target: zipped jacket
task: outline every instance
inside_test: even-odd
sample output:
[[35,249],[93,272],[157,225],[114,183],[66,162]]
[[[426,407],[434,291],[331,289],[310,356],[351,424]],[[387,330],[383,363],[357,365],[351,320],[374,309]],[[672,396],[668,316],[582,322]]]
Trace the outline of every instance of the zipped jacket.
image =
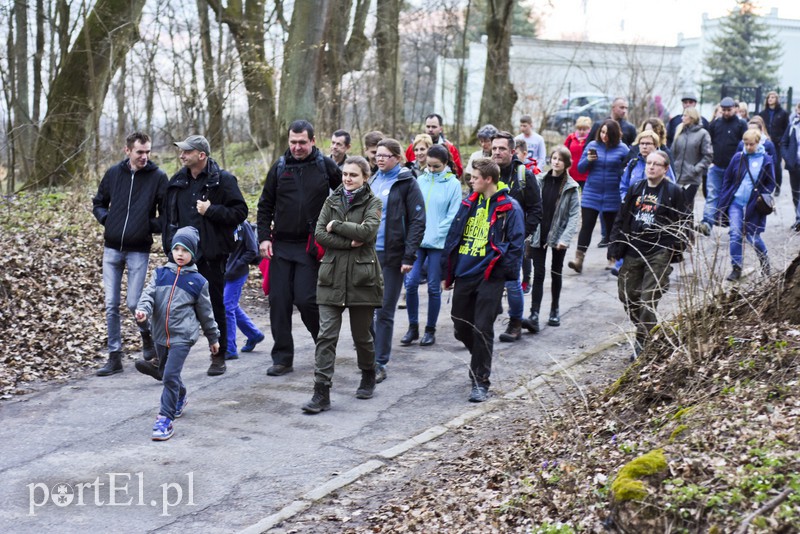
[[448,171],[437,176],[427,171],[416,179],[424,199],[426,218],[425,233],[420,247],[430,249],[443,249],[449,228],[462,200],[462,193],[461,184],[456,175]]
[[[371,190],[367,184],[357,193],[348,206],[343,197],[344,186],[340,186],[324,203],[315,230],[315,240],[326,249],[319,268],[317,287],[317,304],[345,307],[350,306],[366,306],[381,307],[383,300],[383,278],[375,247],[382,211],[381,201]],[[333,220],[332,232],[327,232],[327,225]],[[352,247],[352,241],[362,242],[362,246]]]
[[[214,159],[208,158],[206,167],[195,179],[204,181],[201,196],[203,200],[209,200],[211,204],[199,224],[200,241],[198,259],[214,260],[229,255],[235,248],[234,231],[239,224],[246,220],[248,213],[248,207],[239,188],[237,180],[233,174],[221,169]],[[165,223],[162,235],[162,240],[165,253],[169,256],[173,236],[179,228],[178,196],[187,194],[192,177],[189,168],[183,167],[171,178],[167,190],[165,205]]]
[[153,242],[152,234],[161,232],[161,220],[164,198],[167,186],[167,176],[154,162],[148,161],[144,168],[134,172],[129,168],[129,159],[126,158],[106,171],[99,185],[97,193],[93,199],[93,214],[100,224],[104,225],[104,246],[125,252],[149,252]]
[[[531,247],[538,248],[545,246],[554,248],[560,243],[568,246],[577,229],[580,219],[580,190],[578,184],[572,177],[568,176],[554,213],[549,233],[542,240],[541,229],[541,224],[531,238]],[[539,189],[542,189],[546,175],[537,176]]]
[[[486,281],[491,277],[510,281],[517,280],[522,259],[525,234],[522,208],[516,200],[511,197],[505,184],[500,181],[498,190],[489,200],[489,229],[487,237],[489,246],[487,253],[491,258],[483,276]],[[459,258],[459,248],[467,221],[475,212],[480,194],[475,192],[463,200],[448,233],[442,258],[442,270],[446,288],[452,287],[455,277],[456,266]]]
[[185,344],[192,345],[197,341],[201,327],[210,345],[219,341],[219,330],[214,319],[207,281],[198,271],[195,263],[181,267],[169,261],[165,266],[159,267],[154,271],[147,286],[144,290],[137,305],[137,309],[144,311],[151,320],[151,331],[155,343],[169,347],[173,344]]

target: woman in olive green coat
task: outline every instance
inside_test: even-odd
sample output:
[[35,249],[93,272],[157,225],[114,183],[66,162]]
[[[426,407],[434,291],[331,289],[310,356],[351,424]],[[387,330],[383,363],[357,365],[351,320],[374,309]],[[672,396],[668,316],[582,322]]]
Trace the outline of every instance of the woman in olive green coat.
[[375,356],[374,341],[370,331],[374,310],[383,303],[383,281],[375,247],[382,209],[380,199],[373,194],[367,181],[371,173],[367,161],[361,157],[349,157],[342,168],[343,183],[325,202],[318,218],[314,238],[325,250],[319,269],[317,287],[317,303],[319,307],[320,329],[316,342],[315,361],[314,394],[311,400],[302,407],[306,413],[317,413],[330,409],[330,390],[342,315],[345,309],[349,309],[351,331],[356,347],[358,366],[363,374],[356,395],[358,399],[370,399],[373,395],[375,384]]

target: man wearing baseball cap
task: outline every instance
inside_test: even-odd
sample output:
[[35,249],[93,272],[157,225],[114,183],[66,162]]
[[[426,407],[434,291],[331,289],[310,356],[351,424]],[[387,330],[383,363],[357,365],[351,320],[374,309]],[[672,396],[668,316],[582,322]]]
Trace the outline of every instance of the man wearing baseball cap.
[[[677,128],[681,124],[683,115],[680,113],[671,118],[667,125],[667,145],[671,149]],[[681,98],[681,103],[684,110],[688,108],[696,107],[698,102],[696,94],[694,92],[688,91],[683,94]],[[709,123],[705,118],[701,116],[702,127],[707,130]]]
[[200,235],[199,251],[195,260],[199,271],[208,281],[213,312],[220,331],[220,348],[216,355],[212,355],[208,375],[214,376],[223,374],[226,370],[225,359],[227,348],[227,324],[223,299],[225,267],[229,253],[234,249],[234,229],[247,218],[248,208],[234,175],[220,168],[217,162],[210,157],[211,148],[206,138],[200,135],[191,135],[181,142],[173,143],[181,151],[179,156],[183,166],[170,180],[167,189],[164,211],[165,224],[162,235],[164,249],[169,257],[172,239],[178,229],[188,226],[198,228]]
[[709,236],[716,219],[717,204],[724,174],[737,149],[738,144],[747,128],[747,122],[741,119],[736,111],[736,102],[730,97],[726,97],[721,100],[722,116],[714,120],[709,124],[708,129],[711,139],[713,151],[713,157],[712,164],[708,171],[707,180],[707,191],[703,215],[703,220],[698,227],[698,231],[704,235]]

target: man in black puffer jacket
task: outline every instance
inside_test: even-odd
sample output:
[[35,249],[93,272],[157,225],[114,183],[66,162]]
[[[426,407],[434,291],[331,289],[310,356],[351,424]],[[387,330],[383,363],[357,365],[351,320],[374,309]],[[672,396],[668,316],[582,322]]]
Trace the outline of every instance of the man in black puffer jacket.
[[209,157],[211,147],[204,136],[192,135],[182,142],[173,143],[180,149],[180,157],[183,167],[170,179],[165,200],[163,241],[165,253],[170,256],[172,238],[178,229],[188,226],[198,228],[200,235],[199,251],[195,261],[199,272],[207,279],[214,316],[220,332],[220,348],[217,354],[211,356],[211,364],[206,374],[212,376],[222,375],[226,370],[225,359],[227,352],[227,323],[223,296],[225,283],[224,276],[228,256],[235,248],[234,229],[247,218],[248,208],[234,175],[220,168],[216,161]]
[[319,330],[319,312],[316,300],[317,275],[322,252],[313,237],[320,211],[331,190],[342,184],[341,170],[333,160],[323,155],[315,145],[314,129],[312,124],[304,120],[297,120],[290,125],[288,131],[289,150],[273,164],[267,175],[259,202],[257,220],[259,246],[262,256],[270,259],[269,275],[270,285],[270,323],[274,344],[271,352],[273,364],[267,371],[268,376],[280,376],[293,371],[294,346],[292,332],[292,308],[297,306],[304,324],[315,341]]
[[[109,359],[103,367],[97,371],[97,376],[106,376],[122,372],[122,346],[120,312],[122,276],[127,265],[127,294],[126,305],[133,315],[143,289],[148,269],[149,255],[153,241],[152,234],[161,232],[160,211],[167,185],[167,176],[156,164],[149,160],[151,149],[150,136],[136,131],[126,139],[125,153],[127,157],[106,172],[99,185],[97,194],[93,199],[93,214],[104,227],[103,279],[108,336]],[[138,324],[143,342],[143,355],[146,360],[154,359],[155,352],[148,322]]]

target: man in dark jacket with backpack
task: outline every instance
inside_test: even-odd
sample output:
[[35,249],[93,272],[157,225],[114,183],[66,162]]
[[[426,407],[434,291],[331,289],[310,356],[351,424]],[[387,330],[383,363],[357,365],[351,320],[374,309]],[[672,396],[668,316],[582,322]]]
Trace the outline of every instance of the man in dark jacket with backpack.
[[289,149],[277,160],[268,173],[258,205],[257,223],[260,254],[270,260],[269,274],[270,282],[270,323],[274,344],[272,350],[273,365],[267,371],[268,376],[281,376],[293,371],[294,346],[292,332],[292,307],[297,306],[303,322],[315,341],[319,330],[319,313],[316,301],[316,289],[318,268],[323,252],[314,239],[316,222],[325,200],[331,191],[342,184],[341,171],[333,160],[323,155],[315,145],[314,129],[312,124],[304,120],[297,120],[290,124],[288,131]]
[[162,235],[165,252],[170,255],[172,237],[179,228],[190,226],[197,228],[200,234],[199,252],[195,260],[199,272],[207,279],[214,316],[220,332],[220,348],[217,354],[211,356],[211,364],[207,372],[211,376],[218,376],[226,371],[225,358],[227,351],[227,325],[223,294],[225,285],[224,275],[228,256],[235,248],[234,231],[247,218],[248,208],[234,175],[222,169],[210,156],[210,145],[204,136],[192,135],[182,142],[173,143],[180,149],[180,157],[183,167],[170,179],[165,202],[165,227]]
[[[123,272],[127,265],[127,306],[133,315],[143,288],[148,269],[149,255],[153,241],[152,234],[161,232],[160,211],[167,184],[167,176],[156,164],[149,160],[151,149],[150,136],[139,131],[127,136],[125,150],[126,158],[106,172],[93,199],[93,214],[104,227],[103,278],[108,336],[109,361],[95,373],[99,376],[106,376],[122,372],[122,342],[120,316],[121,287]],[[148,322],[138,324],[143,343],[143,355],[146,360],[154,359],[155,351]]]

